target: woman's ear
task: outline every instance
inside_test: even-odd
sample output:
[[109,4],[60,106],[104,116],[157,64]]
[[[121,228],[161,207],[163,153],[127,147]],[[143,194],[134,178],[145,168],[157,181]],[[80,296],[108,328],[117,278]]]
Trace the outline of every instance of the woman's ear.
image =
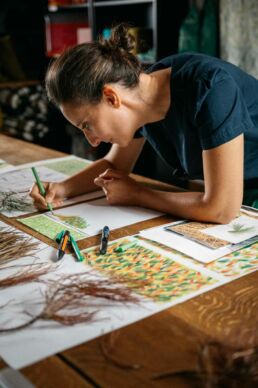
[[119,96],[116,90],[113,88],[109,86],[105,85],[103,88],[103,97],[108,104],[115,108],[119,108],[121,104],[121,101]]

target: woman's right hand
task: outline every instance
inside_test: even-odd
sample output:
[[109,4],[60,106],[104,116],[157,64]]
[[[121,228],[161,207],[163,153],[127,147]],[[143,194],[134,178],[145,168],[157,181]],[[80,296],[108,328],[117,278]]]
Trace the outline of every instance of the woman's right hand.
[[44,209],[44,210],[48,208],[47,205],[49,202],[53,207],[53,208],[61,206],[65,197],[65,190],[64,183],[60,182],[42,182],[43,185],[46,191],[46,195],[45,197],[41,195],[38,187],[36,183],[31,187],[30,192],[30,196],[33,198],[35,207],[39,209]]

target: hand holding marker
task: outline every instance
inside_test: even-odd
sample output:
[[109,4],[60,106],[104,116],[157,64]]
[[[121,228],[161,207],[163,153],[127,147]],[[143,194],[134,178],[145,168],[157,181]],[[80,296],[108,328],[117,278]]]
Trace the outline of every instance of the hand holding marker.
[[[40,179],[35,167],[33,167],[31,168],[36,181],[38,187],[41,195],[44,197],[45,197],[46,193],[45,189]],[[50,212],[51,211],[53,214],[53,209],[51,204],[49,203],[47,203],[47,206]]]

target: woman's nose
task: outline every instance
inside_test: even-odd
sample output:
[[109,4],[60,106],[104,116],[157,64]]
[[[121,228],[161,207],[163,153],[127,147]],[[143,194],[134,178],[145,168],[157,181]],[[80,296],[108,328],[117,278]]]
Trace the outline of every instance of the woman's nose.
[[101,143],[101,140],[97,137],[91,134],[92,135],[87,134],[87,136],[84,132],[84,134],[86,138],[90,144],[91,146],[96,147]]

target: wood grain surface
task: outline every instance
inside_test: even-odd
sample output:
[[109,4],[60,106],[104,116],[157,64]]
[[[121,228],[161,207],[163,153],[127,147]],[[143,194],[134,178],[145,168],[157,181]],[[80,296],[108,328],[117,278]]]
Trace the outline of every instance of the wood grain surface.
[[[255,272],[169,309],[104,336],[61,353],[22,370],[25,376],[38,387],[110,387],[114,388],[127,387],[191,387],[195,386],[193,381],[167,376],[159,379],[155,379],[158,375],[186,369],[192,369],[196,367],[201,346],[206,343],[213,341],[234,348],[245,348],[254,345],[258,346],[258,272]],[[0,158],[15,165],[53,157],[63,156],[64,154],[5,136],[0,134]],[[143,228],[171,221],[172,217],[165,216],[116,230],[111,232],[111,240],[136,233]],[[52,245],[50,240],[33,232],[27,227],[0,215],[0,219],[25,231]],[[99,235],[79,242],[81,249],[99,243]],[[177,189],[162,183],[144,179],[148,183],[155,187],[174,190]],[[144,178],[138,177],[139,181]]]

